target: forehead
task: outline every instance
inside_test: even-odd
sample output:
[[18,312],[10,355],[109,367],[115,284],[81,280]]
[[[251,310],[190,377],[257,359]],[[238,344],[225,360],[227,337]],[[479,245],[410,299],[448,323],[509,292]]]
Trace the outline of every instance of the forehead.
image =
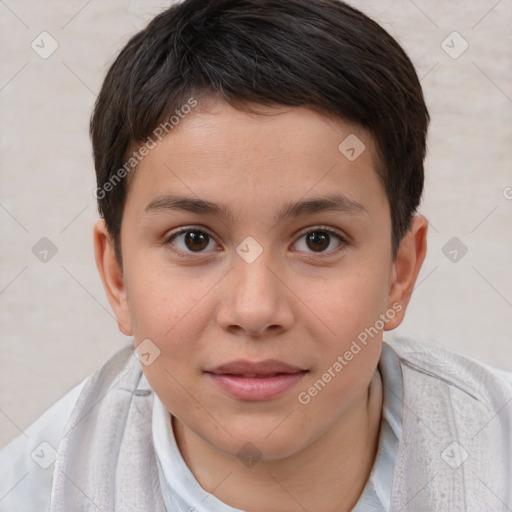
[[139,202],[139,208],[145,208],[148,203],[166,193],[180,191],[205,200],[216,198],[224,203],[235,202],[250,204],[250,197],[261,196],[290,199],[300,196],[306,197],[309,192],[317,196],[343,191],[349,199],[362,203],[364,194],[381,182],[375,170],[374,141],[366,130],[337,118],[320,114],[307,108],[297,107],[249,105],[249,110],[241,110],[221,101],[207,101],[199,104],[194,111],[181,119],[178,126],[160,141],[139,164],[127,194]]
[[305,107],[292,107],[280,105],[268,106],[251,103],[242,104],[237,108],[222,100],[211,98],[200,99],[197,107],[189,114],[182,117],[169,136],[165,138],[164,144],[174,144],[200,145],[201,150],[216,152],[222,148],[229,149],[223,156],[238,155],[248,158],[252,156],[262,158],[265,151],[267,155],[280,154],[291,150],[296,155],[307,154],[309,158],[328,149],[338,149],[338,142],[350,135],[358,137],[374,156],[374,141],[370,134],[357,124],[349,122],[331,114],[324,114]]

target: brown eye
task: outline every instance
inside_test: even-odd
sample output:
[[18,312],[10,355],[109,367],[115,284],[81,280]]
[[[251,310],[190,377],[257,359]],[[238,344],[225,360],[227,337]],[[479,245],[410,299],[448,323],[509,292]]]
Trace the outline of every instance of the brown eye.
[[[297,250],[313,253],[321,254],[325,253],[328,254],[336,252],[346,244],[346,240],[341,235],[329,228],[319,228],[303,233],[296,245],[302,245],[302,247],[298,247]],[[333,247],[333,241],[336,242]]]
[[200,251],[204,249],[208,246],[209,236],[205,233],[194,231],[190,231],[185,233],[184,242],[187,247],[188,248],[193,251]]
[[330,236],[327,232],[311,232],[306,235],[306,243],[308,247],[314,251],[323,251],[329,246],[330,240]]
[[207,252],[206,250],[210,244],[216,245],[213,239],[205,232],[197,229],[185,228],[169,236],[165,242],[165,245],[171,245],[175,251],[187,254]]

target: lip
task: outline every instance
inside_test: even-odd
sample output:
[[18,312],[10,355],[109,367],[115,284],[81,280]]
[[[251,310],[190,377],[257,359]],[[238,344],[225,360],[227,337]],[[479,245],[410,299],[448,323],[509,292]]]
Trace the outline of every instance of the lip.
[[258,362],[253,362],[245,360],[238,360],[227,363],[205,372],[221,389],[229,395],[240,400],[257,401],[263,401],[278,397],[297,384],[308,371],[299,367],[273,359],[270,359]]
[[208,373],[219,374],[227,374],[243,376],[253,375],[262,376],[266,376],[278,373],[295,373],[300,371],[304,371],[304,369],[284,362],[276,359],[268,359],[256,362],[239,359],[218,366],[208,371]]

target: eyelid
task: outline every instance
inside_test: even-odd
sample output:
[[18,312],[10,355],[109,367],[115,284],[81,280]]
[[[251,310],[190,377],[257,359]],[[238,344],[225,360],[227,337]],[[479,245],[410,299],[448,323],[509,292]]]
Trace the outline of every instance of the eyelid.
[[191,231],[196,231],[203,232],[208,235],[212,238],[215,238],[210,234],[209,229],[201,225],[190,225],[188,226],[184,226],[172,231],[172,232],[165,235],[165,241],[167,241],[175,237],[180,234]]
[[337,229],[330,226],[324,225],[315,225],[301,230],[294,236],[302,236],[308,233],[318,231],[322,231],[330,233],[328,234],[333,234],[337,236],[344,241],[348,243],[348,236],[344,235],[344,233]]

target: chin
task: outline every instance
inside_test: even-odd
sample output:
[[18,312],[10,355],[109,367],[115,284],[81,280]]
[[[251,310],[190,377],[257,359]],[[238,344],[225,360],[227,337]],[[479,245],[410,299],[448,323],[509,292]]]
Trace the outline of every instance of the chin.
[[299,452],[308,445],[306,434],[292,431],[282,426],[275,429],[279,422],[273,421],[270,429],[266,421],[264,428],[258,428],[254,423],[243,426],[237,424],[237,430],[233,427],[226,426],[226,430],[233,435],[226,434],[221,437],[200,436],[218,450],[222,451],[231,456],[239,458],[242,462],[249,466],[259,461],[269,461],[287,458]]

